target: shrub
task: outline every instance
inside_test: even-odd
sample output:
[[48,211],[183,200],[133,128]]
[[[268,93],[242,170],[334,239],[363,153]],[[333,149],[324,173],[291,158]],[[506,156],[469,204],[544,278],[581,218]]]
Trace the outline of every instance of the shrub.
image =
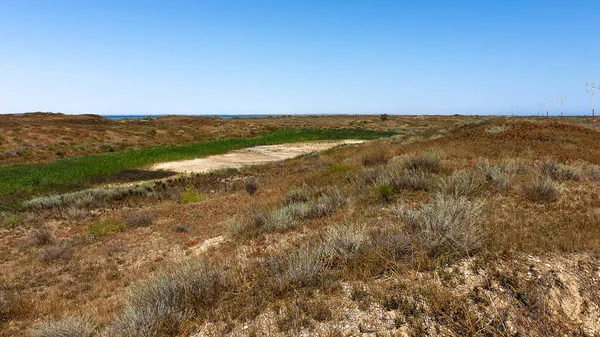
[[411,170],[419,170],[436,173],[441,171],[442,167],[441,160],[438,154],[434,153],[425,153],[420,155],[407,155],[403,157],[403,164],[406,169]]
[[143,213],[139,213],[126,217],[125,221],[128,228],[129,227],[133,227],[131,228],[140,227],[147,227],[152,225],[154,221],[154,219],[153,215],[147,212],[141,212]]
[[347,165],[341,164],[335,164],[330,166],[324,171],[327,173],[337,173],[346,172],[350,170],[350,169]]
[[388,114],[381,114],[380,116],[380,120],[383,121],[384,121],[388,120],[388,116],[389,118]]
[[345,265],[358,254],[366,243],[368,239],[365,228],[361,226],[353,225],[344,225],[339,224],[328,227],[326,236],[324,249],[329,256],[339,260]]
[[589,169],[588,175],[589,173],[589,178],[593,180],[600,180],[600,166],[598,165],[592,165]]
[[256,178],[252,176],[251,176],[249,177],[244,178],[244,183],[245,189],[249,195],[254,195],[258,189],[260,187]]
[[148,337],[168,335],[175,335],[184,321],[193,315],[200,315],[211,309],[231,284],[230,276],[221,268],[210,264],[202,260],[196,260],[183,263],[162,272],[148,280],[134,285],[130,297],[126,303],[124,313],[120,315],[108,330],[108,336],[144,336]]
[[180,201],[182,203],[192,203],[199,202],[204,200],[204,198],[201,194],[196,191],[195,191],[190,188],[188,188],[181,194]]
[[495,164],[491,164],[486,160],[477,164],[477,167],[483,175],[487,181],[491,183],[495,190],[502,192],[507,190],[511,187],[515,172],[519,168],[508,169],[505,165]]
[[124,221],[119,219],[107,219],[95,223],[91,225],[88,232],[90,236],[97,238],[105,236],[116,234],[125,230],[126,225]]
[[536,178],[532,181],[523,185],[522,187],[522,191],[526,198],[532,201],[542,203],[551,203],[557,201],[559,197],[560,193],[560,185],[553,180],[548,176],[543,175]]
[[39,228],[41,229],[36,229],[31,232],[30,235],[31,241],[33,245],[40,246],[48,245],[53,243],[54,241],[54,237],[51,231],[47,228]]
[[305,185],[301,187],[295,187],[288,191],[288,192],[281,201],[283,205],[294,203],[303,203],[307,202],[312,198],[314,194],[318,193],[318,189],[308,187]]
[[379,252],[380,255],[388,257],[387,261],[395,262],[399,261],[411,252],[412,246],[412,242],[411,238],[397,228],[375,228],[369,232],[370,242],[370,249]]
[[303,287],[316,285],[322,272],[326,267],[324,247],[320,246],[308,246],[301,249],[296,250],[283,255],[269,258],[266,262],[269,269],[272,272],[276,288],[280,291],[284,291],[290,287]]
[[379,176],[377,179],[377,183],[381,185],[389,185],[393,187],[397,190],[404,189],[417,191],[422,190],[429,190],[429,180],[427,175],[425,172],[413,169],[404,169],[395,165],[389,165],[386,169],[381,171]]
[[390,202],[395,193],[395,190],[393,186],[389,185],[379,185],[377,188],[377,192],[379,199],[385,202]]
[[24,302],[17,294],[15,291],[0,289],[0,323],[9,321],[18,317],[25,312],[26,312]]
[[554,179],[559,180],[567,180],[580,181],[581,177],[582,168],[577,166],[572,166],[561,164],[559,164],[552,160],[546,160],[541,164],[541,169],[542,173],[547,175]]
[[481,176],[475,172],[463,171],[456,171],[451,175],[442,179],[439,184],[439,187],[442,193],[452,196],[457,197],[463,196],[467,197],[471,197],[479,193],[483,184],[483,180]]
[[417,209],[409,208],[404,205],[399,205],[398,210],[408,229],[424,248],[435,251],[455,253],[468,253],[481,247],[483,240],[483,231],[477,221],[484,203],[480,201],[470,201],[464,197],[455,198],[444,194],[437,194],[430,203],[421,203]]
[[46,249],[40,253],[40,260],[45,263],[48,263],[56,261],[60,259],[63,260],[67,260],[71,258],[73,252],[66,242],[60,243],[60,245]]
[[362,156],[361,161],[363,166],[372,166],[385,164],[390,160],[389,152],[380,146],[372,148]]
[[485,131],[488,133],[495,134],[502,133],[508,130],[509,128],[508,126],[504,125],[493,125],[485,129]]
[[173,231],[177,233],[185,233],[189,231],[188,228],[188,226],[184,224],[178,224],[173,227]]
[[88,337],[93,335],[96,328],[95,324],[91,319],[84,317],[75,317],[67,316],[57,320],[50,320],[41,323],[32,328],[29,332],[29,337]]

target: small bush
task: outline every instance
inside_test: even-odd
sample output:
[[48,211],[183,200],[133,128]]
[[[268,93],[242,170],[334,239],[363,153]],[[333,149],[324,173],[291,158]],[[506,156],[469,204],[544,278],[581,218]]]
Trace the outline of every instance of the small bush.
[[192,203],[199,202],[204,200],[204,198],[201,194],[196,191],[195,191],[190,188],[188,188],[181,194],[180,201],[182,203]]
[[252,176],[251,176],[249,177],[244,178],[244,183],[245,189],[249,195],[254,195],[258,189],[260,187],[256,178]]
[[380,116],[380,120],[383,121],[384,121],[388,120],[389,116],[386,114],[381,114]]
[[381,185],[389,185],[393,187],[397,190],[403,189],[417,191],[421,190],[425,191],[429,189],[429,178],[425,172],[413,169],[404,169],[395,165],[389,165],[386,169],[382,170],[376,182]]
[[93,335],[96,328],[95,324],[91,319],[84,317],[74,317],[69,316],[56,320],[52,320],[46,321],[37,325],[29,331],[29,337],[88,337]]
[[595,180],[600,180],[600,166],[596,165],[592,165],[589,169],[589,170],[588,174],[590,179]]
[[41,229],[36,229],[31,232],[30,235],[31,241],[33,245],[40,246],[48,245],[53,243],[54,241],[54,237],[51,231],[47,228],[39,228]]
[[362,156],[361,161],[363,166],[372,166],[385,164],[390,160],[390,156],[388,151],[380,147],[373,147],[366,153]]
[[436,173],[441,171],[442,167],[441,159],[438,154],[434,153],[425,153],[421,155],[408,155],[404,156],[403,160],[403,164],[406,169],[411,170],[419,170]]
[[325,250],[327,255],[341,261],[344,266],[346,264],[358,254],[367,242],[368,238],[365,228],[357,225],[350,225],[352,226],[338,224],[330,227],[328,227],[325,242]]
[[483,178],[475,172],[463,171],[456,171],[451,175],[442,179],[440,182],[439,187],[442,193],[456,197],[464,196],[465,197],[470,197],[474,196],[480,192],[483,182]]
[[189,231],[188,226],[184,224],[178,224],[173,227],[173,231],[177,233],[185,233]]
[[287,205],[293,203],[303,203],[308,202],[317,192],[318,194],[318,189],[311,188],[305,185],[301,187],[295,187],[288,191],[288,192],[281,201],[283,205]]
[[154,219],[153,215],[147,212],[141,212],[143,213],[139,213],[126,217],[125,221],[127,226],[132,228],[139,227],[147,227],[152,225],[154,221]]
[[268,259],[266,263],[273,275],[275,286],[280,291],[284,291],[290,287],[303,287],[316,285],[319,281],[320,275],[326,267],[325,257],[325,253],[322,246],[310,246],[290,252],[286,254]]
[[581,167],[559,164],[551,160],[547,160],[542,163],[541,168],[542,173],[547,175],[554,179],[559,180],[570,180],[577,181],[581,180],[581,175],[582,171]]
[[543,175],[538,177],[532,181],[523,185],[522,187],[522,191],[526,198],[532,201],[542,203],[551,203],[557,201],[559,197],[560,193],[560,185],[553,180],[548,176]]
[[67,260],[71,258],[73,253],[71,249],[65,241],[58,246],[52,247],[46,249],[40,253],[40,260],[45,263],[50,263],[59,260]]
[[404,205],[399,205],[398,210],[407,227],[423,247],[430,250],[455,253],[468,253],[481,247],[483,240],[483,231],[477,221],[483,206],[483,201],[470,201],[464,197],[455,198],[444,194],[437,194],[430,203],[421,203],[417,209],[408,208]]
[[179,331],[180,326],[188,317],[201,315],[217,304],[219,299],[231,284],[230,278],[223,269],[201,260],[195,260],[178,265],[160,273],[148,280],[137,284],[133,286],[131,296],[126,304],[124,313],[117,317],[116,321],[108,330],[108,336],[143,336],[150,337],[168,335],[176,335]]
[[514,178],[515,173],[518,168],[510,169],[504,165],[496,164],[491,164],[486,160],[477,164],[477,167],[483,175],[488,182],[491,183],[495,190],[501,192],[507,191],[511,188],[512,182]]
[[385,202],[390,202],[395,193],[395,190],[393,186],[389,185],[379,185],[377,188],[377,194],[379,199]]
[[411,238],[397,228],[375,228],[369,232],[370,242],[370,250],[379,252],[379,256],[386,256],[388,261],[395,262],[401,261],[405,257],[410,254],[412,247],[412,242]]
[[502,133],[508,130],[509,128],[508,126],[504,125],[493,125],[485,129],[487,133],[495,134]]
[[102,221],[97,222],[91,225],[88,232],[90,236],[97,238],[105,236],[113,235],[121,232],[125,230],[126,226],[125,221],[118,219],[107,219]]

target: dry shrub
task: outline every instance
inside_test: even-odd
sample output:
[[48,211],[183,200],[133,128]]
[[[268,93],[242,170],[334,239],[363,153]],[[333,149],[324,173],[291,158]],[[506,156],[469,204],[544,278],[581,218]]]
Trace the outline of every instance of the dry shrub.
[[398,210],[409,231],[425,249],[441,252],[465,254],[478,249],[482,246],[484,237],[482,228],[477,221],[483,207],[483,201],[471,201],[463,197],[456,198],[442,194],[437,194],[430,203],[421,202],[418,208],[410,208],[402,204],[398,206]]
[[193,316],[202,315],[215,306],[222,295],[231,285],[230,277],[223,269],[201,260],[195,260],[180,264],[160,273],[148,280],[134,285],[130,298],[126,304],[124,312],[116,318],[115,322],[109,328],[107,334],[114,337],[121,336],[153,336],[174,335],[178,333],[181,325],[185,320]]
[[88,337],[93,335],[97,325],[89,318],[85,317],[77,317],[67,316],[57,320],[51,320],[43,322],[30,329],[29,334],[30,337]]
[[257,179],[253,176],[249,176],[251,177],[245,177],[243,181],[246,192],[250,195],[254,195],[258,189],[259,185]]
[[488,133],[495,134],[502,133],[508,130],[509,128],[508,126],[504,125],[493,125],[485,129],[485,131]]
[[68,260],[73,256],[73,251],[66,242],[62,242],[60,245],[52,247],[46,249],[40,253],[40,260],[45,263],[50,263],[59,260]]
[[347,264],[351,260],[359,254],[367,242],[368,238],[366,230],[363,226],[337,224],[327,228],[327,232],[325,240],[325,250],[329,256],[338,260],[343,264]]
[[370,148],[362,157],[361,160],[363,166],[369,166],[382,165],[387,163],[390,159],[390,155],[388,151],[380,146]]
[[26,311],[25,304],[22,298],[17,295],[16,291],[10,290],[0,289],[0,323],[8,321],[17,318],[21,315]]
[[442,167],[441,160],[439,154],[430,152],[418,155],[408,155],[404,156],[402,162],[405,168],[411,170],[419,170],[436,173],[441,171]]
[[379,177],[377,179],[377,185],[388,185],[393,187],[397,190],[404,189],[417,191],[422,190],[428,190],[429,186],[429,178],[425,172],[413,169],[404,169],[396,165],[390,165],[385,169],[380,171]]
[[502,192],[506,191],[510,189],[514,178],[515,173],[520,169],[515,166],[510,167],[506,164],[490,164],[487,160],[477,163],[477,167],[484,176],[487,181],[493,186],[496,191]]
[[40,228],[33,230],[30,234],[30,239],[33,245],[40,246],[50,245],[50,244],[54,243],[54,237],[50,229],[46,228]]
[[141,212],[143,213],[139,213],[126,217],[125,221],[127,226],[132,228],[139,227],[147,227],[152,225],[154,221],[154,219],[153,215],[147,212]]
[[410,237],[398,229],[394,228],[385,227],[383,228],[375,228],[369,232],[370,244],[369,250],[375,251],[386,260],[392,263],[397,263],[402,261],[412,251],[412,241]]
[[280,202],[284,205],[296,203],[305,203],[312,199],[314,195],[318,193],[318,189],[311,187],[304,185],[300,187],[295,187],[289,190]]
[[589,168],[588,175],[591,180],[600,180],[600,166],[598,165],[593,165]]
[[442,179],[439,184],[439,187],[442,193],[455,197],[472,197],[478,194],[481,190],[483,183],[483,177],[476,172],[465,171],[461,170],[455,172],[451,175]]
[[545,160],[542,164],[540,168],[542,173],[549,176],[554,179],[563,181],[567,180],[580,181],[582,171],[581,167],[577,166],[573,166],[556,163],[555,161],[551,160]]
[[560,195],[561,186],[548,176],[542,175],[536,178],[532,181],[523,185],[522,187],[522,191],[525,197],[532,201],[542,203],[551,203],[557,201]]
[[292,287],[303,287],[316,285],[320,281],[320,276],[327,266],[325,248],[321,245],[315,246],[308,246],[267,259],[267,266],[273,275],[274,285],[278,291],[284,291]]

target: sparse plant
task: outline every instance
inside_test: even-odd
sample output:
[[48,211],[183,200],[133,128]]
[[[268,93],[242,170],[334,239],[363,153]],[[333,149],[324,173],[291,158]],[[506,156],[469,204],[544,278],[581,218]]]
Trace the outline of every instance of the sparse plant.
[[275,287],[280,291],[284,291],[290,287],[303,287],[316,285],[319,281],[320,275],[323,272],[327,265],[325,258],[325,249],[321,246],[309,246],[289,252],[280,256],[272,257],[267,260],[267,265],[272,273],[274,278]]
[[29,334],[30,337],[89,337],[93,335],[96,329],[96,325],[89,317],[77,317],[67,316],[60,319],[45,321],[30,329]]
[[97,222],[91,225],[88,232],[90,236],[97,238],[116,234],[125,230],[126,226],[125,222],[120,219],[106,219]]
[[258,189],[259,185],[257,180],[254,176],[250,176],[243,179],[246,192],[250,195],[254,195]]
[[43,227],[45,228],[42,228],[36,229],[30,232],[30,238],[33,245],[40,246],[48,245],[53,243],[54,241],[54,237],[50,229]]
[[231,284],[230,276],[221,268],[202,260],[195,260],[186,262],[170,268],[145,281],[136,284],[132,289],[131,295],[125,306],[125,310],[108,330],[108,336],[146,336],[150,337],[176,334],[184,321],[194,315],[201,315],[214,306],[218,300]]
[[511,188],[512,183],[516,170],[511,169],[507,169],[506,165],[498,164],[491,164],[486,160],[477,163],[477,167],[484,176],[487,181],[493,186],[496,191],[502,192],[506,191]]
[[63,242],[57,246],[51,247],[46,249],[40,253],[40,260],[45,263],[50,263],[59,260],[67,260],[71,258],[73,252],[71,248],[69,247],[67,242]]
[[153,215],[147,212],[142,212],[126,217],[125,221],[127,226],[128,227],[132,228],[141,227],[147,227],[152,225],[154,221],[154,219]]
[[541,165],[541,172],[549,176],[554,179],[559,180],[570,180],[577,181],[581,180],[581,175],[582,171],[581,167],[577,166],[573,166],[556,163],[555,161],[551,160],[545,160]]
[[385,164],[389,161],[390,157],[389,152],[385,149],[380,146],[370,148],[362,157],[361,160],[363,166],[372,166]]
[[405,155],[402,161],[405,168],[409,170],[419,170],[423,171],[436,173],[441,171],[442,165],[440,157],[438,153],[426,152],[428,153],[413,155]]
[[557,183],[550,177],[545,175],[541,175],[536,178],[532,181],[523,185],[522,187],[522,191],[526,198],[532,201],[542,203],[550,203],[554,202],[558,200],[560,194],[561,186]]
[[403,204],[399,205],[397,209],[408,229],[426,249],[443,252],[460,253],[467,253],[480,248],[483,242],[484,234],[478,220],[483,207],[483,201],[471,201],[463,197],[454,197],[442,194],[437,194],[429,203],[421,202],[418,208],[410,208]]
[[390,185],[378,185],[376,191],[377,189],[377,194],[379,199],[382,201],[386,202],[390,202],[395,193],[396,193],[394,187]]
[[462,170],[453,172],[452,175],[442,178],[439,184],[439,187],[442,193],[455,197],[473,197],[479,193],[483,184],[483,177],[476,172]]
[[204,196],[191,188],[187,188],[181,195],[180,200],[181,203],[193,203],[200,202],[204,200]]

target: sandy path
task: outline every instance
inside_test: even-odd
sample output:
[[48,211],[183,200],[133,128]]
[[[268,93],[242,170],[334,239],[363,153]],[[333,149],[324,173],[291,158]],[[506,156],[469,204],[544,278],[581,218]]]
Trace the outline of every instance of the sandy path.
[[357,144],[365,142],[361,140],[343,140],[339,141],[327,141],[296,143],[258,146],[231,151],[225,154],[190,160],[160,163],[152,166],[153,170],[166,170],[178,172],[185,172],[204,173],[219,169],[234,168],[239,168],[244,166],[262,164],[296,157],[307,153],[323,151],[344,144]]

